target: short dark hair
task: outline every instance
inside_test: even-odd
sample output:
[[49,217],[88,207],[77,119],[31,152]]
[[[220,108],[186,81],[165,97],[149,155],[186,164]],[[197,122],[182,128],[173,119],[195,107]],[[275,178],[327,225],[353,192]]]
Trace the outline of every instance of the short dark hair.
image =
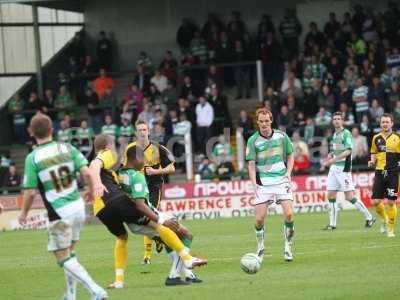
[[137,145],[136,145],[129,148],[128,149],[126,153],[128,162],[132,162],[140,160],[140,161],[144,159],[144,152],[142,148]]
[[38,139],[41,139],[49,137],[52,133],[52,127],[53,129],[52,121],[49,116],[48,116],[44,114],[37,114],[31,119],[30,124],[30,129],[34,137]]
[[102,150],[103,150],[109,145],[113,143],[112,137],[108,135],[102,134],[101,134],[95,137],[94,144],[95,151],[96,153]]
[[337,111],[333,113],[332,118],[336,116],[340,116],[343,120],[343,113],[339,111]]
[[389,113],[383,113],[381,117],[380,116],[380,120],[385,117],[387,118],[391,118],[390,119],[393,124],[394,120],[393,115]]

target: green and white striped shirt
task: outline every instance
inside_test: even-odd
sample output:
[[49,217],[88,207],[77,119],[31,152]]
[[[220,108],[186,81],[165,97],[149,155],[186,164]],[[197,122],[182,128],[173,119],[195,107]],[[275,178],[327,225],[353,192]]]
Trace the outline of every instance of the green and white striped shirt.
[[114,137],[114,140],[117,137],[118,133],[118,129],[117,125],[113,124],[109,125],[103,125],[101,131],[102,134],[107,135]]
[[368,93],[368,87],[366,86],[362,86],[357,88],[353,91],[353,98],[356,102],[356,109],[355,107],[356,112],[368,111],[369,110]]
[[[352,149],[353,147],[353,139],[351,133],[348,129],[343,128],[343,129],[339,131],[335,131],[332,138],[330,142],[330,148],[331,152],[335,157],[341,154],[346,150]],[[350,155],[345,158],[336,161],[334,165],[336,166],[343,167],[343,171],[346,172],[350,172],[351,170],[351,155]]]
[[84,204],[81,196],[78,190],[76,175],[82,167],[87,165],[88,161],[76,148],[69,144],[52,141],[38,146],[26,157],[25,164],[25,168],[24,181],[23,185],[25,189],[34,189],[38,188],[46,207],[50,221],[65,218],[78,212],[84,210]]
[[285,132],[274,129],[271,136],[269,137],[262,136],[260,132],[258,131],[251,136],[247,142],[246,155],[246,161],[255,161],[256,165],[256,173],[257,183],[264,186],[280,184],[288,182],[286,162],[286,157],[293,152],[293,146],[289,138]]

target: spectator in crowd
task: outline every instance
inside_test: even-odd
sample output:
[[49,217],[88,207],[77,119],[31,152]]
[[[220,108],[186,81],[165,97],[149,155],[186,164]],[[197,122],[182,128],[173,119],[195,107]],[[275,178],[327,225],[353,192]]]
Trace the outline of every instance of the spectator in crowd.
[[330,89],[328,85],[323,85],[322,87],[322,91],[318,93],[318,105],[320,106],[324,106],[328,112],[332,113],[334,111],[335,105],[335,99],[333,94],[332,94]]
[[400,99],[400,92],[399,85],[397,82],[393,81],[390,85],[390,89],[388,95],[388,103],[390,109],[396,107],[397,103]]
[[302,84],[300,80],[300,79],[295,77],[295,73],[289,70],[287,78],[284,79],[281,86],[281,91],[282,93],[286,93],[290,86],[290,82],[292,82],[292,87],[294,87],[297,89],[301,90],[302,88]]
[[306,118],[304,112],[300,111],[299,111],[295,114],[293,122],[293,128],[302,129],[303,129],[306,124]]
[[353,113],[350,110],[349,112],[348,106],[346,102],[342,102],[339,107],[339,111],[342,112],[344,123],[345,126],[350,126],[354,124],[355,122]]
[[192,81],[191,77],[187,75],[185,75],[183,79],[183,85],[182,85],[180,97],[186,99],[187,99],[192,102],[195,102],[196,98],[201,95],[201,92],[199,87],[194,83]]
[[309,27],[309,31],[306,35],[305,40],[305,46],[306,48],[310,46],[311,44],[314,45],[314,44],[319,46],[320,50],[324,45],[326,40],[324,35],[323,34],[318,28],[317,24],[314,22],[310,22]]
[[302,151],[299,147],[295,147],[293,151],[294,151],[294,163],[293,170],[295,174],[302,174],[307,173],[311,165],[310,159],[309,158],[306,154],[302,153]]
[[90,81],[91,79],[92,81],[94,74],[96,74],[99,72],[99,68],[97,64],[93,61],[92,56],[86,54],[84,64],[82,70],[82,74],[86,75]]
[[239,127],[242,132],[245,140],[247,143],[248,138],[254,133],[254,126],[252,121],[248,116],[247,112],[245,110],[241,110],[240,113],[239,118],[238,129]]
[[173,153],[177,159],[176,160],[176,167],[184,172],[186,171],[184,156],[183,156],[185,152],[185,142],[184,137],[187,133],[191,133],[192,125],[187,119],[187,117],[185,113],[180,113],[179,116],[179,122],[175,123],[173,126],[173,134],[177,139],[173,146]]
[[111,41],[106,35],[105,31],[100,31],[99,35],[99,39],[97,42],[97,55],[100,67],[105,69],[109,71],[111,70],[112,56],[112,45]]
[[93,145],[94,133],[93,128],[89,127],[88,124],[87,120],[82,120],[79,128],[76,130],[75,137],[78,141],[78,148],[81,153],[87,157],[90,153],[92,149]]
[[160,144],[164,145],[166,141],[166,135],[165,128],[160,122],[156,123],[155,124],[151,129],[151,131],[150,136],[152,140]]
[[320,107],[318,112],[315,118],[315,124],[318,126],[328,126],[331,124],[332,118],[331,113],[326,110],[324,106]]
[[369,110],[368,93],[368,87],[364,85],[363,81],[360,77],[356,82],[356,87],[354,91],[353,92],[353,102],[355,103],[355,107],[356,117],[357,122],[360,122],[361,119],[363,114],[368,114]]
[[0,154],[0,180],[1,184],[3,182],[5,178],[5,174],[7,173],[10,166],[12,162],[11,161],[9,153],[4,153],[4,152]]
[[309,147],[312,147],[313,143],[314,145],[314,140],[316,136],[316,130],[314,120],[310,117],[309,116],[306,120],[306,125],[304,129],[304,140]]
[[326,66],[321,63],[319,57],[315,55],[311,56],[311,64],[310,64],[305,68],[308,69],[311,74],[311,78],[314,80],[317,80],[322,81],[322,80],[325,75],[327,68],[326,70]]
[[27,121],[29,122],[33,115],[38,111],[44,112],[44,102],[40,99],[39,98],[36,92],[31,92],[29,97],[28,102],[26,105],[26,109],[29,111],[26,115],[27,117]]
[[100,76],[97,78],[96,78],[94,83],[96,92],[98,96],[100,99],[105,96],[107,87],[108,88],[113,88],[115,84],[114,85],[114,81],[111,77],[107,76],[106,70],[105,68],[101,68],[99,72]]
[[190,43],[194,36],[194,33],[198,30],[196,25],[188,18],[184,18],[183,17],[181,26],[178,29],[176,39],[177,43],[180,47],[181,53],[184,53],[189,50],[190,46]]
[[[235,66],[234,73],[235,81],[237,88],[237,94],[236,99],[241,99],[244,95],[246,98],[250,98],[250,76],[248,66]],[[234,49],[233,53],[234,61],[239,63],[247,60],[247,50],[242,40],[234,40]]]
[[179,121],[178,115],[176,110],[173,109],[168,112],[168,116],[165,121],[166,133],[168,136],[172,136],[173,134],[173,129],[174,127]]
[[290,113],[287,105],[282,105],[281,108],[280,112],[277,118],[276,123],[277,123],[280,130],[286,131],[286,130],[291,128],[292,126],[293,118]]
[[132,84],[129,89],[124,99],[123,106],[123,111],[132,113],[136,116],[141,112],[143,111],[144,99],[144,94],[138,89],[137,85],[133,84]]
[[352,131],[353,141],[352,158],[354,166],[355,165],[365,165],[368,163],[369,155],[369,151],[366,137],[360,134],[359,129],[358,127],[353,127],[351,133]]
[[[137,64],[138,68],[140,65],[144,74],[148,73],[152,73],[154,71],[153,68],[154,68],[153,63],[151,59],[145,51],[140,51],[139,56],[139,60],[138,58]],[[142,86],[140,86],[138,85],[141,90],[142,90]],[[139,73],[139,70],[138,71]]]
[[282,41],[284,54],[284,59],[290,61],[291,61],[298,52],[299,42],[299,38],[302,31],[302,27],[300,22],[297,17],[294,9],[286,8],[284,18],[281,22],[279,26],[279,30],[282,37]]
[[281,69],[282,59],[282,50],[280,45],[272,32],[268,32],[265,37],[264,41],[261,42],[260,47],[260,51],[261,59],[263,63],[264,67],[264,72],[266,84],[277,88],[280,81],[281,73],[282,73]]
[[96,93],[93,92],[92,89],[88,88],[85,90],[84,99],[84,103],[87,103],[87,107],[89,118],[89,123],[92,128],[93,128],[94,132],[94,133],[98,134],[100,131],[102,125],[103,119],[103,115],[102,110],[100,106],[99,99]]
[[218,164],[222,162],[222,158],[226,161],[232,161],[233,159],[233,148],[230,143],[226,139],[225,135],[221,134],[218,138],[218,142],[214,147],[212,152],[215,163]]
[[57,140],[60,142],[66,143],[70,143],[72,139],[73,136],[72,131],[70,128],[70,126],[66,120],[61,120],[60,123],[60,127],[58,131],[57,132]]
[[114,121],[110,115],[106,115],[104,121],[105,124],[102,126],[101,130],[101,134],[108,135],[114,139],[114,141],[117,141],[118,133],[118,126],[112,122]]
[[216,177],[220,180],[231,180],[231,179],[234,174],[235,170],[233,165],[231,161],[225,157],[224,153],[220,158],[215,171]]
[[339,22],[338,22],[336,18],[336,14],[334,12],[330,12],[329,15],[329,21],[325,24],[324,28],[324,32],[327,38],[329,39],[333,39],[336,32],[340,30],[341,30],[341,26]]
[[43,112],[47,114],[53,121],[57,115],[52,111],[54,108],[56,98],[55,97],[52,89],[49,88],[45,90],[43,102]]
[[377,99],[373,99],[371,103],[371,106],[369,110],[370,115],[373,123],[379,124],[380,120],[380,117],[383,115],[384,111],[383,107],[381,106],[380,105],[378,100]]
[[15,94],[11,100],[9,101],[7,105],[8,113],[12,115],[14,133],[20,143],[24,144],[27,140],[26,123],[26,119],[23,113],[24,107],[24,102],[21,98],[19,94]]
[[349,106],[352,107],[353,105],[352,96],[352,92],[349,87],[346,80],[340,80],[338,83],[339,89],[336,94],[336,102],[339,103],[345,103]]
[[119,129],[119,138],[118,140],[120,145],[124,145],[132,141],[135,136],[136,132],[134,127],[131,123],[129,119],[124,118],[121,120],[121,124],[122,124]]
[[201,162],[198,167],[198,172],[200,175],[202,180],[203,179],[213,179],[215,172],[215,165],[212,163],[213,162],[206,157],[201,161]]
[[156,69],[155,72],[154,76],[151,78],[150,83],[155,85],[158,91],[161,93],[167,88],[167,84],[168,80],[167,77],[162,74],[160,69]]
[[5,174],[3,184],[2,186],[8,188],[12,188],[17,189],[17,190],[13,190],[13,192],[17,192],[20,186],[22,182],[21,176],[17,173],[17,169],[15,164],[11,164],[9,167],[8,172]]
[[275,34],[276,32],[275,26],[271,19],[271,16],[267,14],[263,14],[257,28],[257,39],[260,40],[269,32],[271,32]]
[[154,115],[151,104],[149,103],[145,103],[143,106],[143,110],[138,116],[138,120],[141,120],[146,121],[147,124],[151,125],[151,121],[154,117]]
[[214,110],[212,106],[208,103],[204,96],[199,97],[199,102],[196,106],[196,110],[197,140],[197,147],[202,155],[206,155],[206,145],[210,138],[212,133],[212,126],[214,119]]
[[370,136],[372,133],[372,126],[370,122],[369,116],[365,114],[366,115],[363,115],[361,120],[360,127],[360,133],[365,136]]
[[293,148],[299,148],[300,150],[300,154],[305,155],[308,157],[310,156],[308,145],[301,139],[300,132],[299,130],[295,130],[292,135],[292,138]]
[[67,86],[61,86],[57,97],[54,104],[55,107],[58,111],[57,116],[58,120],[59,120],[63,119],[66,114],[74,115],[72,113],[72,112],[74,105],[75,107],[75,103],[73,100],[66,87]]
[[397,99],[396,104],[393,110],[393,115],[395,127],[398,131],[400,124],[400,100],[398,100]]
[[172,109],[177,107],[180,91],[176,86],[174,81],[168,80],[166,89],[161,93],[161,96],[162,102],[166,104],[168,109]]
[[100,104],[103,108],[105,114],[109,114],[114,118],[112,119],[116,119],[119,111],[119,108],[121,104],[117,98],[113,88],[110,88],[110,87],[106,89],[106,93],[105,94],[100,100]]
[[146,73],[145,65],[141,64],[138,64],[137,69],[137,71],[135,77],[133,81],[133,84],[135,84],[141,92],[146,93],[149,91],[150,85],[150,81],[151,79],[147,72]]
[[171,68],[176,71],[177,67],[178,67],[178,63],[176,59],[175,59],[171,50],[167,50],[165,53],[164,59],[162,60],[160,64],[159,69],[163,70],[166,66],[168,64],[170,68]]
[[190,43],[190,51],[198,63],[202,64],[206,64],[207,60],[207,49],[206,44],[204,40],[201,36],[201,34],[199,30],[194,31],[194,36]]

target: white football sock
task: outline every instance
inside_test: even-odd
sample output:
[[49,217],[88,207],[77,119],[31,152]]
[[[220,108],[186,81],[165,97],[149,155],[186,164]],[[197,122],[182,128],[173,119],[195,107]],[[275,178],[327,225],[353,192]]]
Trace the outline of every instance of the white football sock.
[[329,201],[329,207],[330,207],[329,211],[329,215],[330,223],[329,225],[333,227],[336,227],[337,221],[337,215],[338,209],[336,201],[333,202]]
[[65,295],[66,299],[71,300],[76,300],[77,281],[71,276],[65,268],[64,269],[65,276],[66,282],[66,291]]
[[372,215],[361,200],[356,200],[358,201],[354,203],[355,207],[363,214],[366,220],[372,220],[373,216]]
[[63,262],[62,266],[68,273],[71,276],[78,282],[80,283],[92,294],[98,293],[99,291],[103,290],[98,284],[94,282],[94,281],[83,266],[79,263],[76,257],[72,257]]
[[183,264],[183,262],[179,255],[178,255],[176,251],[173,251],[169,253],[170,259],[171,257],[172,263],[171,268],[169,274],[169,278],[176,278],[180,277],[180,264],[184,265]]
[[264,227],[260,228],[262,229],[257,229],[257,228],[255,229],[256,235],[257,245],[257,249],[264,249]]

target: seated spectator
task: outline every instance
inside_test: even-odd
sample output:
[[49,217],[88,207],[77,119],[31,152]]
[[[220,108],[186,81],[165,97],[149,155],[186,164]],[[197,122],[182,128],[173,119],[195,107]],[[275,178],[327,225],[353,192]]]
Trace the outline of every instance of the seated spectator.
[[114,141],[116,141],[118,136],[118,126],[112,122],[114,121],[110,115],[106,115],[105,118],[105,123],[102,127],[101,132],[101,134],[108,135],[114,139]]
[[167,50],[165,53],[164,59],[161,62],[159,68],[159,69],[163,70],[162,69],[166,68],[166,65],[169,65],[170,68],[176,71],[177,67],[178,67],[178,63],[176,59],[175,59],[171,50]]
[[192,83],[192,81],[191,77],[186,75],[183,79],[183,84],[181,88],[181,92],[180,97],[186,99],[187,99],[191,102],[195,102],[198,96],[200,96],[202,93],[200,89],[197,85]]
[[213,179],[215,172],[215,166],[208,158],[204,158],[198,167],[198,172],[200,175],[202,180],[203,179]]
[[291,71],[289,71],[288,76],[282,83],[281,88],[281,92],[284,93],[289,87],[289,81],[293,81],[293,86],[296,88],[301,90],[302,89],[302,85],[300,79],[295,77],[295,73]]
[[15,188],[16,190],[12,192],[17,192],[22,182],[21,176],[17,173],[17,169],[15,164],[11,164],[9,167],[8,172],[5,174],[2,186],[8,188]]
[[158,123],[162,124],[164,127],[165,123],[165,120],[164,115],[160,109],[155,109],[153,108],[154,113],[152,118],[150,120],[148,124],[150,129],[152,128]]
[[302,151],[301,152],[300,154],[305,155],[308,157],[310,156],[308,145],[302,140],[300,134],[299,130],[297,130],[293,132],[292,136],[292,140],[293,148],[298,148]]
[[82,120],[79,128],[76,130],[75,137],[78,141],[78,148],[81,153],[86,156],[89,155],[89,154],[92,149],[94,134],[93,128],[89,127],[88,128],[88,124],[86,120]]
[[174,82],[175,81],[168,81],[166,89],[161,93],[161,98],[164,104],[165,103],[166,104],[168,109],[173,109],[177,107],[180,92],[179,91]]
[[353,92],[353,102],[355,103],[356,119],[359,123],[361,119],[363,114],[368,114],[369,110],[368,93],[368,87],[363,84],[363,81],[360,77],[356,82],[356,87],[354,91]]
[[223,71],[221,71],[217,68],[215,64],[210,64],[208,70],[208,79],[211,79],[216,85],[219,90],[222,91],[224,87],[224,80]]
[[370,136],[372,132],[372,127],[370,122],[369,117],[368,115],[363,115],[362,118],[361,122],[359,126],[360,126],[360,133],[365,136]]
[[95,93],[89,88],[87,88],[83,97],[84,101],[87,105],[87,109],[89,117],[89,123],[92,128],[93,128],[94,132],[94,133],[98,134],[100,131],[102,125],[103,119],[103,114],[102,110],[100,106],[99,99],[96,93]]
[[118,140],[118,145],[119,143],[121,149],[124,149],[127,144],[131,142],[132,142],[136,132],[134,127],[131,123],[129,119],[123,118],[121,121],[122,125],[119,128],[119,132],[118,130],[119,135]]
[[346,68],[344,72],[343,78],[346,82],[349,88],[353,90],[353,89],[357,88],[357,81],[359,78],[358,74],[355,68],[353,67],[348,67],[350,68]]
[[286,131],[286,129],[290,129],[292,126],[293,118],[289,112],[288,106],[286,105],[282,105],[281,108],[280,113],[277,118],[276,122],[280,130]]
[[394,109],[393,110],[393,114],[394,122],[396,129],[399,129],[400,123],[400,100],[399,100],[395,102],[397,103],[396,104]]
[[165,66],[163,69],[161,69],[162,74],[166,77],[168,81],[172,81],[176,82],[178,78],[178,75],[176,69],[171,67],[171,65],[167,62],[166,61]]
[[196,30],[194,34],[194,36],[190,43],[190,50],[191,54],[195,57],[199,64],[206,64],[207,60],[207,49],[206,44],[204,40],[201,36],[201,35],[200,31]]
[[70,143],[72,139],[72,132],[66,120],[61,120],[59,129],[57,132],[57,141],[66,143]]
[[164,145],[166,140],[165,127],[163,127],[161,123],[156,123],[151,130],[151,134],[150,135],[152,140],[160,144],[162,144]]
[[210,93],[207,98],[208,102],[212,105],[215,113],[214,131],[218,134],[222,132],[224,128],[231,128],[231,120],[227,102],[227,98],[220,92],[215,84],[213,84],[210,89]]
[[97,78],[96,78],[94,83],[96,92],[99,98],[101,98],[105,96],[107,87],[112,89],[114,86],[115,85],[113,80],[111,77],[107,76],[106,70],[103,68],[99,71],[100,76]]
[[306,119],[304,113],[305,112],[299,111],[295,114],[293,122],[293,128],[300,129],[302,129],[306,124]]
[[176,162],[177,168],[178,168],[182,169],[182,173],[186,171],[184,155],[185,151],[185,142],[184,137],[187,133],[191,133],[192,125],[187,119],[187,117],[185,113],[181,113],[179,116],[179,122],[175,123],[173,126],[173,134],[178,140],[174,143],[173,148],[173,153],[176,158],[177,158]]
[[318,57],[314,55],[312,56],[311,57],[311,64],[310,64],[305,68],[308,69],[311,74],[311,78],[315,80],[320,80],[321,82],[326,72],[326,66],[321,63],[319,57]]
[[146,93],[149,91],[150,85],[150,77],[146,71],[144,66],[140,64],[137,67],[137,72],[133,81],[133,84],[135,84],[141,92]]
[[331,113],[327,111],[326,111],[325,107],[320,107],[319,111],[316,116],[315,119],[315,124],[318,126],[328,126],[331,124],[332,118]]
[[396,107],[397,103],[400,99],[400,91],[399,86],[397,82],[392,82],[390,85],[390,89],[388,94],[388,98],[389,108],[392,109],[395,107]]
[[333,38],[336,31],[341,30],[341,24],[337,21],[336,16],[336,15],[334,12],[330,12],[329,15],[329,21],[325,24],[324,28],[324,32],[327,38]]
[[254,133],[254,126],[252,121],[248,116],[246,111],[245,110],[241,110],[240,112],[239,119],[238,128],[240,128],[242,130],[243,136],[246,142],[247,142],[248,138]]
[[86,75],[89,80],[92,80],[94,77],[99,71],[97,64],[93,61],[92,56],[88,55],[85,56],[85,61],[82,70],[82,74]]
[[9,154],[1,153],[0,156],[0,183],[2,183],[4,181],[5,177],[4,177],[8,170],[11,164],[11,161],[9,157]]
[[26,119],[23,113],[24,107],[24,102],[21,98],[19,94],[15,94],[11,100],[9,101],[7,105],[8,113],[12,116],[14,132],[15,136],[18,140],[22,144],[26,142],[27,140],[26,123]]
[[133,84],[132,84],[129,89],[124,99],[123,104],[123,109],[124,107],[126,112],[127,111],[133,112],[137,115],[141,112],[143,111],[144,99],[144,94],[138,89],[137,85]]
[[383,87],[383,86],[378,78],[380,77],[374,76],[372,80],[372,85],[369,89],[369,95],[368,93],[369,100],[376,99],[378,99],[382,105],[386,98],[386,94]]
[[358,127],[353,127],[352,129],[353,143],[352,156],[353,164],[356,165],[367,165],[369,157],[369,151],[366,137],[360,134]]
[[379,124],[380,120],[380,117],[383,115],[384,111],[383,107],[381,106],[380,105],[378,100],[377,99],[373,99],[371,103],[371,107],[369,109],[370,116],[373,123]]
[[173,129],[174,127],[179,121],[178,115],[176,110],[170,110],[168,114],[168,116],[165,123],[166,133],[168,136],[172,136],[173,134]]
[[106,94],[104,96],[100,101],[100,105],[104,108],[104,113],[106,114],[110,114],[115,120],[117,117],[118,111],[121,103],[118,100],[114,91],[115,90],[111,88],[107,88],[106,90]]
[[38,111],[44,112],[44,102],[40,99],[39,98],[36,92],[31,92],[27,103],[25,107],[28,111],[29,109],[29,113],[26,114],[27,118],[28,123],[29,122],[33,115]]
[[178,29],[176,36],[176,40],[179,46],[182,53],[186,52],[189,48],[190,47],[190,43],[194,35],[194,33],[197,29],[197,26],[188,18],[182,18],[182,23]]
[[[153,63],[151,59],[145,51],[140,51],[139,58],[137,62],[137,67],[141,66],[144,73],[152,73],[154,68]],[[141,90],[143,91],[142,89],[143,87],[139,85],[138,85]],[[138,74],[139,72],[139,67],[138,69]],[[136,83],[137,85],[137,82]]]
[[53,90],[49,88],[50,89],[46,89],[45,92],[43,102],[43,112],[48,115],[53,120],[55,120],[55,113],[51,111],[50,110],[54,109],[55,99],[54,95]]
[[294,147],[294,163],[293,170],[295,174],[302,174],[307,173],[311,165],[310,159],[309,158],[306,154],[302,153],[302,152],[301,148],[298,147]]
[[150,83],[155,85],[158,91],[161,93],[167,88],[167,84],[168,80],[167,77],[162,74],[160,69],[156,69],[155,72],[154,76],[151,78]]
[[308,117],[306,120],[306,125],[304,129],[304,140],[306,144],[310,147],[314,144],[314,140],[316,136],[316,130],[314,121],[312,118]]
[[143,111],[138,115],[138,120],[142,120],[146,121],[147,125],[148,123],[150,128],[151,123],[151,121],[154,117],[154,115],[151,104],[149,103],[145,103],[143,107]]
[[352,97],[352,93],[346,81],[344,80],[340,80],[338,83],[339,89],[336,94],[336,99],[337,103],[341,103],[343,102],[351,106],[353,105]]
[[223,155],[219,158],[220,162],[217,165],[215,172],[216,176],[219,180],[230,180],[234,174],[235,170],[234,171],[234,167],[231,161]]
[[343,102],[341,102],[339,107],[339,111],[342,112],[343,116],[344,124],[346,126],[350,126],[354,124],[354,116],[352,112],[350,111],[349,111],[347,103]]
[[212,152],[215,163],[217,164],[221,163],[223,157],[225,161],[232,161],[233,159],[233,148],[230,143],[226,141],[226,137],[222,134],[218,136],[218,142],[214,147]]
[[324,85],[322,86],[322,90],[319,94],[318,92],[318,105],[320,106],[324,106],[328,112],[329,112],[333,113],[335,105],[335,99],[333,95],[330,90],[330,89],[328,85]]
[[154,103],[156,99],[161,98],[161,93],[159,92],[154,84],[151,84],[149,88],[149,90],[147,94],[147,98],[149,99],[150,103]]
[[54,106],[58,111],[57,116],[58,120],[59,120],[63,119],[66,114],[74,115],[72,113],[72,109],[75,105],[75,103],[67,90],[66,86],[61,86],[59,92],[59,93],[55,101]]
[[295,79],[290,77],[287,80],[287,86],[285,90],[283,91],[282,92],[281,96],[283,99],[288,97],[290,96],[294,96],[295,98],[299,98],[303,97],[303,92],[301,88],[302,87],[297,87],[295,84]]
[[310,43],[310,41],[319,46],[319,48],[322,48],[324,45],[326,40],[325,37],[321,31],[319,31],[317,24],[314,22],[310,22],[309,27],[309,31],[306,36],[305,39],[305,46],[307,47]]

